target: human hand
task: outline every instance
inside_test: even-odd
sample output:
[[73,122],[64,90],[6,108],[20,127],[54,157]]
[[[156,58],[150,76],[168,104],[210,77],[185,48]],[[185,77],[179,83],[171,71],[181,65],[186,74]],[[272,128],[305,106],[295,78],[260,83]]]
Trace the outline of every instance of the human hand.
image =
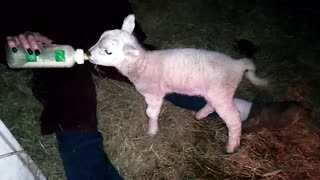
[[6,37],[8,47],[11,48],[11,49],[14,53],[18,51],[18,46],[22,46],[26,52],[27,53],[31,55],[34,53],[39,56],[41,52],[39,51],[41,50],[39,46],[40,44],[48,46],[50,46],[54,45],[52,40],[45,36],[44,36],[38,32],[30,32],[28,31],[24,33],[17,36],[7,36],[7,39]]

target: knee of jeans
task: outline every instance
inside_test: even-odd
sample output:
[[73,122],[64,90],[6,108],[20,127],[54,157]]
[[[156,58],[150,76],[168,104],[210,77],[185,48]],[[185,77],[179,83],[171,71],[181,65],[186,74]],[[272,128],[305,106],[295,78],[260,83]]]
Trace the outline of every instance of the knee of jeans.
[[207,101],[202,97],[196,96],[191,96],[174,93],[172,93],[165,96],[166,101],[167,100],[173,104],[179,107],[190,110],[194,111],[198,111],[199,110],[203,107],[204,107]]
[[87,151],[104,149],[103,148],[103,138],[100,132],[96,131],[91,133],[87,133],[75,131],[70,131],[72,132],[67,132],[57,133],[56,136],[58,142],[59,150],[59,151],[64,152]]

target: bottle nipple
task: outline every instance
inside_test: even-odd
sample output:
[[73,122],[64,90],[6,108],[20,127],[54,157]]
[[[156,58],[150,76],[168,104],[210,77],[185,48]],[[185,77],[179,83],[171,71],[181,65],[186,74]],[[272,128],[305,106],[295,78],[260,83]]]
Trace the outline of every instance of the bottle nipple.
[[84,57],[83,55],[84,59],[85,60],[89,60],[89,57],[87,53],[84,53]]

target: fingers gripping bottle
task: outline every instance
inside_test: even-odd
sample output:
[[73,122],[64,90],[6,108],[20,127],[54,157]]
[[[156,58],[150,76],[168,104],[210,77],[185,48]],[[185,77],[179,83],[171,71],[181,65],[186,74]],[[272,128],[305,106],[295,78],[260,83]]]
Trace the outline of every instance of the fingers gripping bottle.
[[54,46],[47,47],[41,46],[41,53],[38,57],[35,53],[31,54],[26,53],[22,47],[17,47],[18,51],[15,53],[9,48],[6,49],[7,63],[10,68],[69,68],[77,64],[84,64],[84,60],[88,60],[88,56],[84,52],[82,49],[77,49],[75,50],[72,46],[68,45],[52,45]]

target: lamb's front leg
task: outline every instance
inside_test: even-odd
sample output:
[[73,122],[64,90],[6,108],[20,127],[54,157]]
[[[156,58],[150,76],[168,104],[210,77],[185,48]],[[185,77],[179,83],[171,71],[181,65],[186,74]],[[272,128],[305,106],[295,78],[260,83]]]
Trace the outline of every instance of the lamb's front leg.
[[163,96],[159,96],[148,94],[147,95],[143,95],[145,96],[145,100],[147,104],[147,108],[146,113],[149,119],[148,135],[152,135],[151,136],[156,134],[158,130],[158,117],[160,112],[161,106],[163,102]]

